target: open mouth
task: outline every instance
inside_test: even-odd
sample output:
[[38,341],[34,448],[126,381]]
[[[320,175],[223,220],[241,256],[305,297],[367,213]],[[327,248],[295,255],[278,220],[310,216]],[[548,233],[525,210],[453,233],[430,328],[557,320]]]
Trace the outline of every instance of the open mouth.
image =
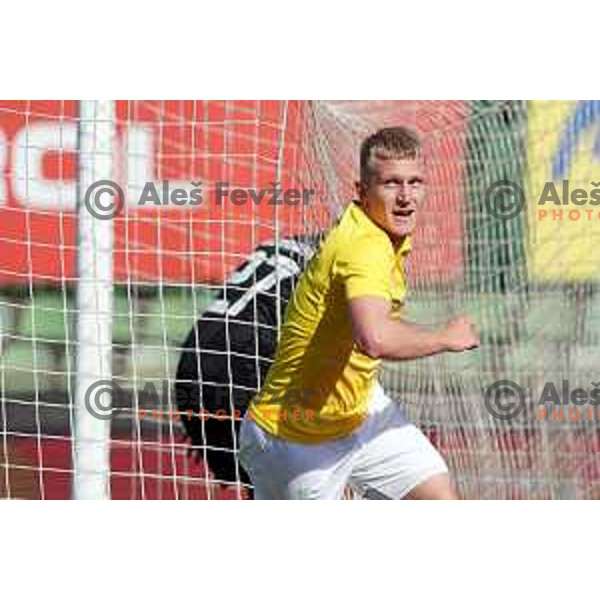
[[409,218],[415,211],[414,209],[402,209],[404,210],[399,210],[393,211],[394,218],[395,217]]

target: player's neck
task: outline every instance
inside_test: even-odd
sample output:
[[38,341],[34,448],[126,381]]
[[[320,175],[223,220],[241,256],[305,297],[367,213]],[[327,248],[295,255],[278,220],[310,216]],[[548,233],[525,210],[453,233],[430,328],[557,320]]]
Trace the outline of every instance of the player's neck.
[[386,232],[392,243],[394,250],[396,254],[402,247],[407,239],[408,235],[400,236],[393,236],[395,235],[388,233],[390,232]]

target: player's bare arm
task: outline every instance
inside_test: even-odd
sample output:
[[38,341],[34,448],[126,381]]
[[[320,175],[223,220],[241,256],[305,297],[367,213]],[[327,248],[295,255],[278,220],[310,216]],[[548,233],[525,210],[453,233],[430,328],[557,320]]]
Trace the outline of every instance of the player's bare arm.
[[[374,491],[384,498],[448,499],[457,497],[444,459],[422,432],[407,419],[400,405],[387,395],[377,380],[380,358],[411,359],[451,350],[461,351],[479,345],[476,331],[466,319],[457,319],[444,328],[431,331],[399,320],[407,286],[404,267],[405,256],[409,251],[424,188],[424,171],[418,135],[404,127],[382,129],[364,140],[360,152],[361,174],[356,186],[358,198],[353,200],[328,235],[295,290],[279,343],[279,349],[260,394],[253,399],[240,433],[241,460],[255,486],[256,498],[338,498],[348,484],[367,498]],[[285,418],[290,406],[281,390],[316,389],[309,416],[299,411],[297,418]]]
[[479,347],[479,336],[473,323],[467,317],[458,317],[442,328],[430,329],[393,318],[390,313],[390,303],[383,298],[366,296],[353,299],[349,303],[349,311],[353,329],[354,340],[363,352],[373,358],[405,360],[424,357],[448,351],[459,352]]

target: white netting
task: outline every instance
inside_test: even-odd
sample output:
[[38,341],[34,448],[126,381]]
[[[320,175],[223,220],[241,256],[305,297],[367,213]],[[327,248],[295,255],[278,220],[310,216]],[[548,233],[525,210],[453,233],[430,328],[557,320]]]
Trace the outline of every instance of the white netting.
[[[124,391],[121,413],[112,421],[110,484],[114,498],[188,498],[236,496],[236,489],[218,487],[222,481],[205,467],[211,444],[200,445],[190,458],[181,421],[167,415],[175,406],[174,379],[183,341],[201,312],[237,284],[225,281],[260,246],[270,243],[275,256],[285,256],[285,242],[295,235],[312,245],[351,199],[358,170],[358,145],[365,134],[386,125],[409,125],[421,132],[425,148],[429,193],[422,209],[409,269],[411,288],[406,307],[409,320],[441,324],[460,312],[471,313],[481,325],[482,349],[462,355],[446,355],[385,367],[384,384],[446,455],[461,491],[467,497],[598,497],[597,418],[573,414],[539,419],[537,400],[546,381],[591,391],[598,352],[600,315],[594,302],[599,274],[596,220],[539,217],[537,202],[545,181],[569,179],[572,187],[593,188],[598,155],[598,104],[593,102],[444,102],[122,101],[116,103],[115,180],[125,191],[126,207],[114,221],[113,377]],[[0,159],[5,175],[0,187],[0,351],[0,495],[11,497],[69,497],[71,493],[75,335],[77,158],[79,114],[77,102],[23,102],[0,103]],[[294,206],[215,201],[216,182],[229,182],[229,188],[311,188],[317,191],[308,203]],[[515,419],[501,420],[491,415],[484,402],[485,390],[498,380],[511,380],[524,388],[525,408]],[[486,190],[500,179],[515,182],[525,191],[526,209],[510,220],[494,217],[485,202]],[[201,205],[134,204],[150,180],[161,195],[165,180],[188,193],[202,181]],[[230,348],[229,354],[259,361],[260,350],[255,342],[246,352]],[[281,298],[282,272],[266,293]],[[251,275],[272,250],[261,250]]]

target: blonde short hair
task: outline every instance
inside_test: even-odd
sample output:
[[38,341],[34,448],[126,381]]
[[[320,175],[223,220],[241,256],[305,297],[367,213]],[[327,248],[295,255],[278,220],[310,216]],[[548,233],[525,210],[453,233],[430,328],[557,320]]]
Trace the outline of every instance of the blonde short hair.
[[421,142],[419,137],[416,132],[405,127],[388,127],[380,130],[368,137],[362,142],[360,152],[360,177],[362,182],[368,182],[373,170],[372,165],[373,160],[402,159],[416,160],[420,157],[421,149]]

